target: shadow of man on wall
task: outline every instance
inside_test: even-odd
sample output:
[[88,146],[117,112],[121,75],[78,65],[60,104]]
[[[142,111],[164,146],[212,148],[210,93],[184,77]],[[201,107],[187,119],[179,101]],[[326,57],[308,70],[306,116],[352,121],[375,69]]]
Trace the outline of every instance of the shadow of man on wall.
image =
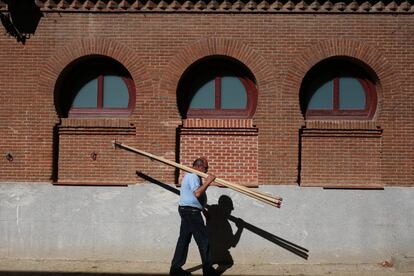
[[238,218],[235,222],[237,227],[236,233],[234,233],[229,221],[231,213],[234,209],[232,199],[226,195],[222,195],[219,199],[217,204],[208,206],[208,211],[206,215],[206,223],[210,244],[212,260],[214,264],[218,264],[217,271],[221,273],[233,266],[234,262],[229,249],[236,247],[243,231],[243,220]]
[[[296,244],[258,227],[252,224],[230,214],[234,210],[233,203],[230,197],[223,194],[219,199],[218,204],[210,205],[207,204],[205,208],[208,210],[205,214],[207,227],[211,249],[212,256],[214,263],[219,265],[218,270],[222,273],[233,265],[234,262],[229,250],[237,245],[241,237],[243,229],[255,234],[260,237],[306,260],[308,259],[309,250]],[[141,172],[137,171],[138,177],[157,185],[179,196],[180,190],[157,180]],[[233,235],[233,230],[229,222],[229,221],[233,222],[238,227],[237,231]],[[201,265],[186,270],[193,272],[201,268],[203,266]]]

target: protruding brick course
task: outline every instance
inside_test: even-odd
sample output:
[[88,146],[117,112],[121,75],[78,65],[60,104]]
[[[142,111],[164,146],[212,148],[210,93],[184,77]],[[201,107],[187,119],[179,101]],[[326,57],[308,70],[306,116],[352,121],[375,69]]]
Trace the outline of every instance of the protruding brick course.
[[[178,1],[127,0],[94,1],[86,0],[35,0],[36,5],[44,11],[76,11],[99,12],[123,11],[136,12],[216,12],[263,13],[414,13],[413,5],[408,1],[391,1],[386,5],[381,1],[371,3],[367,1],[363,2],[352,1],[348,3],[342,2],[332,2],[327,0],[313,1],[311,4],[305,1],[273,0],[252,0],[248,1],[208,0],[199,0],[186,1],[182,4]],[[3,2],[3,8],[8,6]],[[0,9],[2,5],[0,0]]]

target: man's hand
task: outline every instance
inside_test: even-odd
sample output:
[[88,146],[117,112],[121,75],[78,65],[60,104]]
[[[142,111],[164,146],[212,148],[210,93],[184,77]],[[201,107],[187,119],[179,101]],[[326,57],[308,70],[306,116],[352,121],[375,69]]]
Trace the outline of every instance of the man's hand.
[[216,176],[212,174],[208,174],[208,178],[207,176],[205,183],[206,182],[207,185],[210,185],[216,178]]
[[212,182],[214,182],[215,178],[216,178],[215,175],[211,174],[208,174],[208,176],[205,181],[201,182],[203,183],[194,193],[194,195],[198,198],[202,197],[201,196],[207,189]]

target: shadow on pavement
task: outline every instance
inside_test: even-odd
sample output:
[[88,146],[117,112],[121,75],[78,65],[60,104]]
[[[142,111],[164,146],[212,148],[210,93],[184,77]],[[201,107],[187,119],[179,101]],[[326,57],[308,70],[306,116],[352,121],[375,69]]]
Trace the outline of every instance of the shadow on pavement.
[[164,276],[168,275],[167,273],[163,274],[159,273],[121,273],[119,272],[115,273],[111,273],[89,272],[62,272],[44,271],[46,272],[38,271],[0,271],[0,275],[3,276],[92,276],[90,275],[97,276],[113,276],[117,275],[126,276]]

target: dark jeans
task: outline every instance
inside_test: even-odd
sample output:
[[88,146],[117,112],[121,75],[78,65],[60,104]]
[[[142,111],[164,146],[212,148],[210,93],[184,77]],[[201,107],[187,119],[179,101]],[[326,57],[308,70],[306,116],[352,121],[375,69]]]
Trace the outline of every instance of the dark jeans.
[[211,261],[209,244],[206,226],[205,225],[201,214],[201,210],[195,208],[179,206],[178,210],[181,218],[180,234],[178,239],[176,248],[173,259],[171,265],[171,270],[177,270],[181,268],[185,263],[187,258],[188,250],[192,235],[193,235],[198,247],[201,257],[203,267],[203,271],[204,271],[210,268],[212,264]]

